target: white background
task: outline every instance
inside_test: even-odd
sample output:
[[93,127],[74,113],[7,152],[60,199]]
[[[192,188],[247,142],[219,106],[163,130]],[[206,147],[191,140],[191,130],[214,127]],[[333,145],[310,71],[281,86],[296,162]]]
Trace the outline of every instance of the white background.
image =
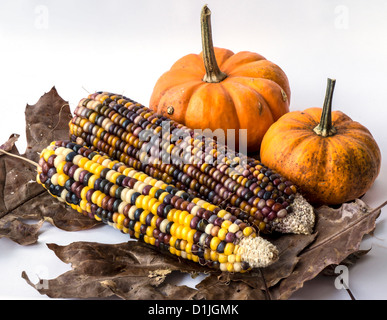
[[[199,53],[201,49],[199,16],[202,6],[207,3],[212,12],[214,46],[227,48],[235,52],[247,50],[259,53],[280,66],[288,76],[292,92],[291,110],[301,110],[323,104],[327,76],[337,79],[333,104],[333,110],[340,110],[369,128],[379,145],[384,159],[387,151],[385,134],[387,114],[387,2],[383,0],[333,0],[253,1],[209,0],[205,2],[194,0],[144,0],[140,1],[124,0],[41,1],[29,0],[1,0],[0,8],[0,143],[5,142],[12,133],[20,133],[21,137],[17,145],[22,153],[25,149],[24,109],[27,104],[35,104],[41,96],[55,86],[62,97],[69,102],[72,109],[87,93],[101,90],[121,93],[147,106],[155,81],[179,58],[190,53]],[[115,243],[127,241],[127,237],[108,227],[102,229],[71,233],[61,231],[45,223],[38,244],[26,247],[19,246],[7,239],[0,239],[0,299],[45,299],[20,277],[24,269],[35,283],[39,278],[54,278],[71,268],[62,262],[44,245],[50,242],[65,244],[81,240]],[[383,209],[374,234],[363,241],[361,248],[372,250],[349,271],[349,285],[356,299],[387,299],[386,209]],[[293,295],[291,299],[350,299],[345,290],[336,290],[333,279],[319,276]],[[363,199],[374,208],[387,199],[387,167],[384,161],[379,177]]]

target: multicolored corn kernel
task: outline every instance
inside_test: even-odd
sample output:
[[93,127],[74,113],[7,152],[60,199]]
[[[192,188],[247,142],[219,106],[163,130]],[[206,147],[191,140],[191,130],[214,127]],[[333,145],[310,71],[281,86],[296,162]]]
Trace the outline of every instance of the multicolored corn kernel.
[[[200,199],[137,170],[82,146],[66,141],[56,141],[42,151],[38,170],[37,179],[53,196],[66,203],[79,212],[93,218],[111,225],[134,238],[138,239],[178,256],[213,267],[218,267],[221,271],[241,272],[257,267],[267,266],[278,258],[278,250],[269,242],[259,237],[253,227],[215,205]],[[263,251],[252,251],[249,246],[260,247]],[[246,242],[246,237],[252,241]]]

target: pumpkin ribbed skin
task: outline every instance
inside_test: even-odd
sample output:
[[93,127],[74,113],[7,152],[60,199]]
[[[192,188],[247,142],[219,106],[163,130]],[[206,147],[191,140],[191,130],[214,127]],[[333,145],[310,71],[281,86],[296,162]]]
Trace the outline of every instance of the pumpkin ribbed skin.
[[[222,129],[225,134],[227,129],[236,129],[236,147],[239,143],[238,129],[247,129],[247,149],[250,153],[259,151],[261,141],[268,128],[284,114],[289,111],[290,89],[287,77],[281,68],[260,55],[256,53],[244,51],[235,54],[229,50],[214,47],[215,57],[221,71],[228,76],[219,83],[208,83],[202,80],[206,73],[202,54],[190,54],[180,59],[165,73],[160,77],[155,86],[151,97],[150,104],[151,109],[187,126],[196,129],[209,129],[213,130]],[[172,115],[170,106],[174,108]]]
[[302,188],[307,199],[312,203],[332,205],[339,204],[356,199],[364,194],[373,184],[379,172],[381,164],[381,153],[377,144],[369,130],[340,111],[332,111],[332,124],[336,131],[333,136],[324,137],[315,133],[314,128],[319,124],[322,113],[322,108],[310,108],[301,112],[297,111],[291,112],[280,118],[267,132],[262,142],[261,149],[261,161],[266,165],[277,171]]

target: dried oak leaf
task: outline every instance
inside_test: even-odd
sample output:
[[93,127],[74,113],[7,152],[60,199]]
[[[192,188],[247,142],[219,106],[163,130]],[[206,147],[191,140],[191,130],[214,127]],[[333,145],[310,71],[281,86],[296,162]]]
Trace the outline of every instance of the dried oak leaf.
[[[37,184],[35,180],[36,174],[36,170],[35,166],[22,160],[0,153],[0,194],[2,195],[0,198],[0,218],[1,218],[30,199],[43,192],[42,187]],[[16,156],[20,156],[20,155],[15,145],[15,143],[20,135],[13,134],[0,148]]]
[[275,288],[271,289],[271,296],[275,299],[288,299],[294,292],[302,287],[305,281],[311,280],[327,267],[331,265],[335,265],[339,264],[352,254],[359,251],[359,247],[364,235],[371,233],[375,228],[377,219],[381,212],[381,208],[387,204],[387,202],[374,209],[371,208],[358,198],[354,202],[343,204],[339,209],[334,209],[326,206],[320,207],[317,211],[316,238],[314,242],[299,255],[300,259],[293,272],[286,278],[281,281]]
[[47,244],[64,263],[71,263],[73,269],[54,279],[45,281],[45,287],[39,283],[33,285],[24,272],[21,276],[42,294],[57,298],[89,298],[117,296],[126,299],[191,299],[198,294],[196,289],[171,284],[165,281],[173,271],[180,271],[183,266],[184,271],[193,274],[207,271],[207,269],[194,263],[187,262],[183,263],[169,254],[161,254],[157,249],[136,241],[131,241],[120,244],[106,244],[87,242],[76,242],[66,246],[59,246],[55,244]]
[[65,140],[69,138],[69,133],[68,124],[72,116],[68,102],[62,99],[59,95],[55,87],[53,87],[49,92],[44,94],[35,105],[27,105],[25,109],[26,132],[27,142],[27,149],[24,155],[31,160],[38,161],[40,152],[54,140]]
[[[328,266],[347,261],[350,255],[356,253],[364,235],[370,233],[375,227],[375,221],[379,214],[381,207],[372,210],[363,201],[357,200],[352,203],[343,205],[339,210],[326,207],[317,209],[318,217],[315,233],[309,236],[297,235],[281,235],[271,239],[280,249],[280,258],[276,263],[267,268],[243,274],[234,274],[217,272],[194,263],[163,253],[152,247],[136,241],[115,245],[81,242],[76,242],[66,246],[48,245],[62,261],[72,264],[72,270],[52,280],[47,280],[47,286],[42,289],[40,284],[33,285],[23,273],[24,278],[41,293],[51,297],[72,298],[107,297],[114,295],[126,299],[205,299],[209,300],[246,299],[288,299],[294,292],[302,287],[304,282],[312,279]],[[206,273],[211,274],[200,282],[195,289],[169,283],[170,275],[178,271],[192,273]]]
[[[57,227],[66,230],[72,231],[88,229],[98,224],[95,220],[83,216],[59,202],[47,193],[42,186],[36,183],[36,167],[32,164],[5,154],[0,154],[0,196],[0,233],[0,237],[7,237],[21,244],[30,244],[36,242],[41,222],[34,226],[28,225],[22,222],[23,219],[48,221]],[[58,94],[54,86],[48,93],[43,95],[35,105],[31,106],[27,105],[25,113],[26,119],[27,149],[24,155],[20,155],[15,145],[20,135],[14,134],[0,148],[17,156],[23,157],[36,162],[39,154],[42,149],[50,144],[52,140],[68,139],[68,122],[71,115],[68,105]]]

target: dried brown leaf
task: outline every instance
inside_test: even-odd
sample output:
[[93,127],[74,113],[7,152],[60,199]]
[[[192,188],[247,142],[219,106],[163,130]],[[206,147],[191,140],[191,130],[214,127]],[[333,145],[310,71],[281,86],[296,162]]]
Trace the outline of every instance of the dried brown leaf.
[[35,224],[28,224],[24,223],[18,219],[10,216],[6,216],[0,220],[0,238],[6,237],[22,245],[28,245],[33,244],[37,242],[39,229],[40,229],[44,221],[41,221]]
[[[380,212],[380,208],[373,210],[359,200],[353,203],[344,205],[339,209],[324,207],[317,210],[319,218],[316,227],[316,232],[310,236],[300,235],[284,235],[272,237],[271,241],[276,244],[280,251],[280,259],[270,267],[242,274],[221,273],[188,261],[179,259],[167,253],[163,253],[155,248],[136,241],[114,245],[84,242],[76,242],[66,246],[48,245],[63,262],[71,263],[73,270],[66,273],[53,280],[45,280],[47,285],[42,289],[41,282],[34,286],[38,291],[51,297],[74,298],[82,298],[115,296],[125,299],[179,299],[236,300],[287,299],[307,281],[315,277],[328,266],[334,264],[346,263],[352,253],[356,253],[364,234],[371,232],[375,226],[375,221]],[[200,282],[195,289],[169,283],[170,275],[177,272],[200,273],[209,273],[210,275]],[[29,281],[25,274],[25,279]]]
[[326,206],[320,207],[317,211],[316,239],[310,246],[301,253],[299,261],[293,273],[281,281],[277,287],[272,292],[272,296],[276,299],[288,299],[292,293],[301,288],[305,281],[311,280],[329,265],[339,264],[351,254],[358,251],[359,247],[364,235],[368,234],[374,230],[377,217],[379,216],[382,207],[387,204],[385,203],[375,209],[371,208],[358,198],[355,202],[343,204],[339,209],[334,209]]
[[[0,233],[2,237],[7,237],[21,244],[30,244],[36,241],[38,233],[36,231],[31,239],[33,229],[22,223],[21,219],[43,220],[48,221],[60,229],[71,231],[87,229],[93,227],[99,223],[93,219],[83,216],[62,204],[47,193],[42,186],[36,183],[36,167],[32,164],[5,154],[0,154]],[[27,158],[36,162],[42,149],[51,143],[52,140],[68,139],[68,122],[71,117],[68,103],[61,98],[54,87],[47,93],[43,95],[35,105],[31,106],[27,105],[25,112],[26,121],[27,149],[23,157]],[[20,156],[15,144],[20,135],[14,134],[0,148],[15,155]],[[32,233],[24,242],[22,238],[28,234],[27,230]]]
[[68,103],[59,96],[55,86],[49,92],[44,94],[35,105],[27,105],[25,111],[27,145],[25,157],[38,162],[40,152],[54,140],[65,140],[69,138],[69,134],[68,123],[71,118],[71,111]]
[[57,298],[101,298],[115,295],[124,299],[193,299],[197,294],[197,290],[184,286],[175,285],[165,282],[171,272],[183,270],[191,273],[202,272],[207,269],[193,263],[182,263],[174,257],[168,254],[162,254],[154,248],[136,241],[130,241],[126,243],[109,245],[105,244],[85,242],[78,242],[65,246],[59,246],[55,244],[47,244],[64,263],[71,263],[73,270],[69,271],[55,279],[49,280],[44,280],[45,286],[39,284],[32,284],[25,272],[23,276],[29,284],[36,288],[40,293]]
[[[0,214],[0,218],[4,216],[30,199],[43,192],[43,188],[36,183],[36,168],[32,165],[21,160],[4,154],[0,154]],[[1,148],[19,157],[20,155],[15,145],[16,140],[13,134],[8,141],[3,144]]]

